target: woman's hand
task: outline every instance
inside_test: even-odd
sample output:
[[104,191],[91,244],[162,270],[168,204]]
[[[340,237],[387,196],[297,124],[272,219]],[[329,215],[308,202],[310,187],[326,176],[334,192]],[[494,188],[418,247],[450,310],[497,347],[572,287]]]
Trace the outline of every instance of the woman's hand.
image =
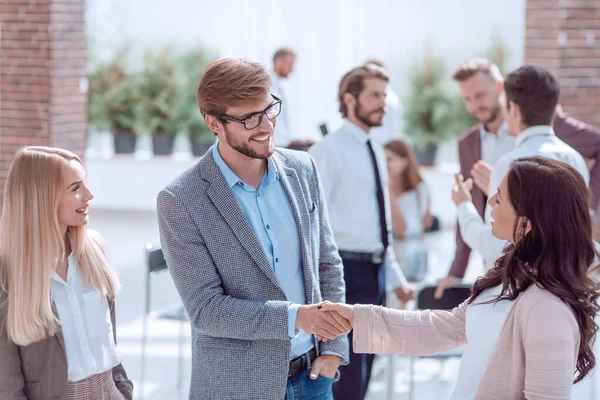
[[460,174],[455,174],[455,184],[452,191],[452,199],[456,206],[458,206],[462,203],[468,201],[472,201],[471,193],[470,192],[473,186],[473,180],[470,178],[465,181],[463,180],[463,176]]

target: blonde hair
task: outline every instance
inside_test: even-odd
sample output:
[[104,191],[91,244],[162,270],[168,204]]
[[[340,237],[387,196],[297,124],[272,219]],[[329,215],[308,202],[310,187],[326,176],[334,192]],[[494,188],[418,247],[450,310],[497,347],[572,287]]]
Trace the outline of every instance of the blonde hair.
[[[7,310],[6,326],[8,338],[15,344],[28,345],[57,333],[58,320],[54,313],[50,290],[52,272],[66,252],[65,238],[58,222],[58,207],[61,195],[64,189],[63,170],[70,161],[82,162],[74,153],[59,148],[32,146],[21,149],[16,155],[11,165],[5,187],[2,214],[0,221],[0,287],[2,302],[1,306]],[[119,288],[119,282],[110,265],[103,240],[99,235],[83,226],[69,226],[67,232],[73,254],[88,287],[113,300]]]

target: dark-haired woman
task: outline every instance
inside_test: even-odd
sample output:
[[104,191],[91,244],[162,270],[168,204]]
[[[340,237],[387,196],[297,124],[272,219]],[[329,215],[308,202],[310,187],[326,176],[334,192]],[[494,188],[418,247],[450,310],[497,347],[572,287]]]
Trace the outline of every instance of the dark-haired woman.
[[[598,311],[598,291],[590,275],[590,268],[595,258],[592,223],[589,211],[589,193],[581,175],[567,164],[541,157],[529,157],[515,160],[501,183],[497,194],[489,200],[493,216],[492,231],[494,236],[510,242],[493,268],[475,282],[469,299],[451,312],[429,310],[409,312],[368,305],[327,304],[323,311],[336,311],[354,323],[353,347],[355,352],[374,353],[399,353],[413,355],[429,355],[466,345],[452,399],[571,399],[573,385],[591,372],[596,363],[592,348],[597,329],[594,319]],[[468,192],[461,180],[459,188],[468,197]]]

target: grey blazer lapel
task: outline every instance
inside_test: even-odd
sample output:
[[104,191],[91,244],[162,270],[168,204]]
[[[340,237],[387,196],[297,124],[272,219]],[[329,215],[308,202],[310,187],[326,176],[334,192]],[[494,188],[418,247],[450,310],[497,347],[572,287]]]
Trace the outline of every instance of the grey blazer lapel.
[[285,159],[279,155],[274,155],[274,160],[277,168],[284,173],[280,173],[281,181],[291,205],[295,218],[298,229],[301,247],[302,261],[307,298],[307,300],[312,300],[312,274],[310,262],[312,258],[310,252],[310,247],[308,243],[310,228],[308,211],[309,209],[303,194],[304,190],[297,175],[297,171],[285,165]]
[[245,250],[249,253],[259,267],[271,280],[277,287],[283,291],[279,283],[271,264],[268,260],[255,234],[246,220],[239,206],[235,197],[215,164],[210,150],[201,162],[205,165],[201,169],[203,178],[211,183],[207,190],[207,194],[221,214],[236,236]]

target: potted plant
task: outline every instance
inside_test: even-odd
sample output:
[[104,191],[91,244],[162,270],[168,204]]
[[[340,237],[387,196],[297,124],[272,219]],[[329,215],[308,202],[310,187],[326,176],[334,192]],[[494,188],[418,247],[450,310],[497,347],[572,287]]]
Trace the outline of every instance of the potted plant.
[[128,73],[125,67],[128,48],[124,46],[112,60],[100,64],[88,75],[89,87],[88,116],[90,125],[99,130],[108,130],[113,134],[115,153],[120,154],[130,154],[135,151],[136,137],[136,126],[138,115],[137,103],[138,105],[136,82],[134,76]]
[[424,59],[417,64],[413,65],[411,75],[408,80],[411,84],[405,106],[405,132],[414,145],[419,163],[423,165],[433,165],[437,151],[437,147],[439,143],[449,138],[460,134],[465,130],[457,127],[463,124],[465,115],[460,113],[463,107],[459,98],[449,95],[445,89],[443,80],[445,76],[444,65],[443,61],[433,55],[432,51],[428,50]]
[[147,52],[144,57],[145,68],[139,76],[139,99],[141,118],[146,128],[152,133],[153,151],[155,155],[172,155],[175,137],[182,126],[182,108],[177,79],[176,62],[172,52],[168,47],[157,51]]
[[214,133],[208,128],[200,112],[197,104],[196,91],[200,79],[204,71],[214,57],[206,51],[204,47],[199,46],[183,54],[180,61],[181,73],[181,85],[182,91],[181,96],[183,100],[183,124],[190,140],[193,155],[196,157],[202,156],[216,140]]

